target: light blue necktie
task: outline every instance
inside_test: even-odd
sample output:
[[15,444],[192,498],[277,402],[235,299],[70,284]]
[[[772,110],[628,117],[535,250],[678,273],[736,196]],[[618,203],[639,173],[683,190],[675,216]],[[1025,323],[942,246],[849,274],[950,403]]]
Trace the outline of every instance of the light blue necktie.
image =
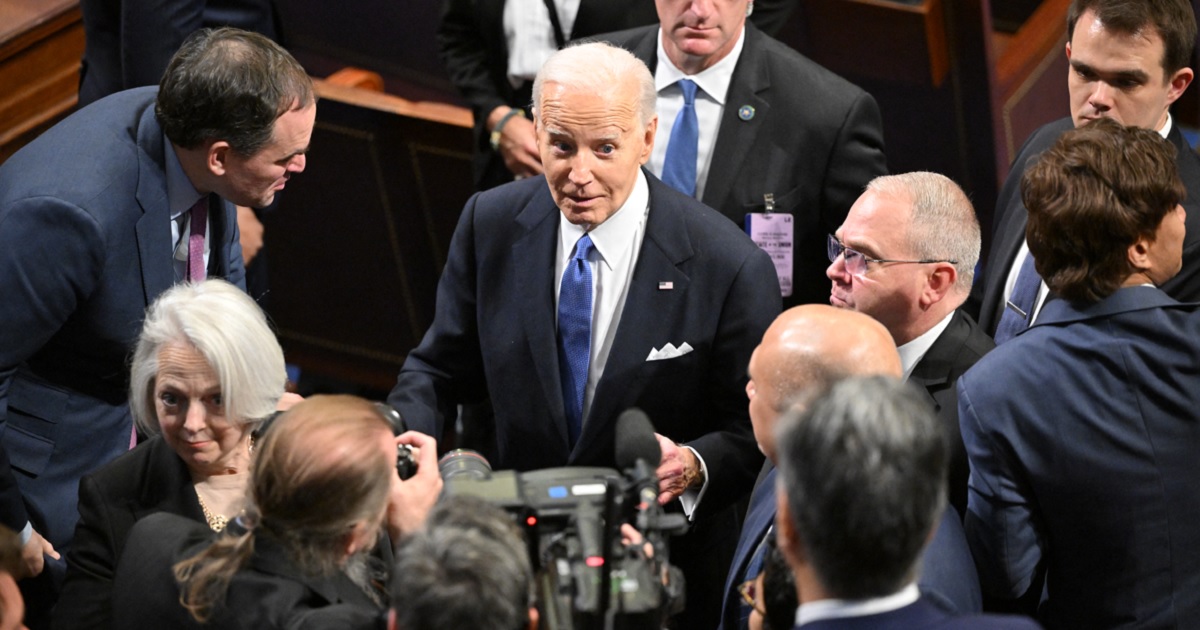
[[574,254],[564,270],[560,288],[558,311],[558,345],[561,382],[570,443],[572,448],[581,434],[584,396],[586,386],[590,356],[592,305],[592,274],[588,259],[594,247],[589,235],[585,234],[577,241]]
[[1035,268],[1033,255],[1029,253],[1026,257],[1019,272],[1011,294],[1005,305],[993,339],[997,346],[1009,340],[1032,323],[1033,315],[1037,294],[1041,284],[1041,279]]
[[697,172],[696,173],[699,134],[698,121],[695,109],[696,84],[687,78],[677,82],[683,93],[684,103],[675,120],[672,128],[662,171],[662,181],[689,196],[695,196]]

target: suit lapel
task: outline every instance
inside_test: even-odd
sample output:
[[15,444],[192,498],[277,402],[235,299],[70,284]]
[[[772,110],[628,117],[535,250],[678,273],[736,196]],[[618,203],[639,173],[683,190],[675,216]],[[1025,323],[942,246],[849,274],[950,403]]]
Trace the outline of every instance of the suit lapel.
[[[571,456],[572,461],[589,449],[604,435],[612,435],[609,426],[620,412],[637,401],[643,379],[638,378],[651,350],[661,337],[663,329],[685,320],[689,277],[678,265],[694,256],[679,207],[662,200],[665,185],[646,172],[650,188],[650,210],[647,220],[644,239],[630,284],[615,338],[580,438]],[[659,290],[661,282],[671,282],[672,290]]]
[[908,381],[923,388],[927,392],[936,411],[941,411],[933,392],[945,387],[949,381],[962,346],[966,342],[970,329],[961,312],[956,310],[949,324],[922,358],[914,367]]
[[512,268],[525,270],[517,277],[517,288],[521,297],[520,318],[529,347],[530,356],[535,357],[534,368],[545,398],[546,407],[565,448],[569,443],[561,387],[557,347],[557,330],[554,292],[556,280],[554,276],[559,220],[559,212],[548,192],[544,187],[514,219],[527,231],[511,246]]
[[[705,187],[703,202],[725,214],[738,209],[730,207],[729,195],[742,165],[746,164],[750,149],[754,146],[759,131],[770,113],[770,104],[762,95],[770,88],[771,78],[766,64],[762,59],[761,39],[764,35],[748,22],[745,28],[746,41],[733,73],[733,79],[726,95],[724,108]],[[742,120],[740,110],[745,106],[753,107],[754,115],[748,120]]]
[[165,177],[165,146],[162,132],[156,120],[153,107],[148,107],[143,113],[138,129],[139,161],[139,179],[135,197],[143,213],[137,222],[135,228],[138,243],[139,257],[145,301],[147,305],[174,283],[174,267],[172,263],[170,220]]
[[774,520],[776,512],[775,487],[776,479],[776,469],[768,462],[770,469],[754,489],[733,561],[727,579],[725,591],[726,597],[738,586],[737,581],[742,577],[753,554],[763,539]]

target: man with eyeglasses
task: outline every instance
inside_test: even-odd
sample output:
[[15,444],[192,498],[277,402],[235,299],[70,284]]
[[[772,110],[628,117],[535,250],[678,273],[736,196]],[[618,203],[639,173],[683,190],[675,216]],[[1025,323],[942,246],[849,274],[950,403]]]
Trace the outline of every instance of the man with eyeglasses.
[[972,205],[961,189],[946,177],[932,173],[920,172],[875,178],[852,207],[844,223],[828,241],[829,266],[826,273],[832,283],[830,301],[833,306],[862,312],[881,322],[891,334],[900,353],[904,378],[925,389],[950,438],[949,500],[960,516],[965,513],[968,464],[958,424],[956,382],[958,377],[995,346],[992,341],[960,307],[969,294],[980,247],[980,230]]

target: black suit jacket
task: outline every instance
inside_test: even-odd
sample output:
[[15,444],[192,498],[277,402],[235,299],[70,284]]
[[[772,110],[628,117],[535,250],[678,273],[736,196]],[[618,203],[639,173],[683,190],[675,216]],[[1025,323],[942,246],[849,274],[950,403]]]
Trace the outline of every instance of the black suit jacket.
[[[793,294],[784,300],[784,308],[806,303],[828,303],[831,285],[824,273],[828,265],[826,236],[835,232],[870,179],[887,173],[879,108],[870,95],[747,23],[744,47],[735,67],[718,133],[702,201],[744,228],[746,213],[764,211],[764,194],[774,194],[776,210],[794,216]],[[598,37],[630,50],[654,72],[657,66],[657,26],[651,26]],[[753,117],[744,121],[738,113],[744,104],[754,108]]]
[[203,27],[231,26],[260,33],[272,39],[277,38],[272,0],[81,0],[86,44],[80,75],[79,103],[81,107],[110,94],[131,88],[158,84],[171,58],[189,35]]
[[[507,43],[503,28],[504,0],[444,0],[442,18],[437,32],[441,56],[451,80],[471,107],[475,122],[475,178],[478,189],[483,190],[513,180],[499,154],[491,149],[486,123],[487,115],[498,106],[529,108],[528,95],[513,88],[507,77]],[[564,34],[570,39],[579,39],[643,25],[655,25],[659,22],[653,0],[581,0],[575,23],[570,33]],[[777,30],[784,24],[796,0],[758,0],[752,19]]]
[[1041,627],[1031,619],[1017,616],[982,615],[955,615],[940,609],[933,601],[923,598],[912,604],[890,612],[858,617],[827,619],[795,626],[795,630],[956,630],[1036,630]]
[[959,377],[995,346],[991,338],[982,331],[971,317],[960,309],[955,312],[950,323],[909,375],[909,382],[922,387],[928,394],[936,412],[945,429],[950,449],[948,477],[948,500],[961,517],[966,513],[969,466],[959,426],[956,382]]
[[[1027,211],[1021,199],[1020,182],[1025,170],[1039,154],[1048,149],[1063,132],[1073,128],[1072,119],[1066,118],[1041,127],[1030,136],[1014,161],[1012,169],[998,197],[992,235],[981,282],[977,281],[964,308],[974,317],[988,335],[994,335],[1004,308],[1004,287],[1014,261],[1025,238]],[[1179,129],[1180,121],[1175,118],[1167,138],[1177,150],[1176,162],[1180,177],[1187,190],[1187,197],[1182,204],[1187,211],[1186,232],[1183,250],[1183,268],[1176,276],[1161,287],[1168,295],[1185,302],[1200,301],[1200,158],[1188,145]]]
[[179,515],[200,523],[205,523],[190,474],[185,463],[160,436],[155,436],[80,482],[79,499],[80,518],[67,560],[68,567],[61,597],[54,611],[52,627],[66,630],[90,628],[107,629],[112,623],[112,584],[117,561],[121,556],[130,532],[140,518],[159,512]]
[[[439,285],[435,320],[420,345],[409,354],[389,399],[412,428],[440,437],[443,425],[441,410],[490,396],[495,415],[498,456],[494,468],[525,470],[575,465],[615,467],[614,445],[616,416],[631,406],[645,410],[659,433],[692,447],[704,458],[709,473],[705,497],[697,511],[692,533],[674,542],[672,559],[687,573],[689,610],[707,618],[687,627],[715,627],[720,608],[719,590],[736,542],[737,521],[731,503],[749,492],[763,460],[752,434],[744,391],[749,356],[780,309],[777,281],[769,258],[728,221],[690,197],[684,196],[647,173],[650,203],[643,241],[613,344],[577,445],[569,447],[561,390],[557,349],[554,269],[560,218],[543,176],[520,181],[474,195],[462,213]],[[650,351],[687,342],[694,350],[676,358],[648,361]]]
[[141,630],[145,628],[211,628],[257,630],[265,629],[334,627],[312,622],[314,612],[334,605],[352,606],[371,613],[379,608],[363,591],[340,572],[325,577],[306,575],[289,557],[285,549],[269,536],[255,535],[253,554],[231,581],[223,604],[214,611],[211,620],[203,626],[195,622],[179,602],[179,588],[174,578],[172,565],[202,551],[216,536],[204,525],[176,514],[152,514],[138,522],[130,533],[129,542],[120,560],[114,581],[113,608],[115,630]]

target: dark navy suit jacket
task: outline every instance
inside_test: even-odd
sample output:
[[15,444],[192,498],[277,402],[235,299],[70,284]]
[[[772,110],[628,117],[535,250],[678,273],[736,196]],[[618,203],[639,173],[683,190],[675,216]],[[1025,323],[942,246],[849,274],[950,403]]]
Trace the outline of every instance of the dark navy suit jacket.
[[[166,144],[154,112],[156,87],[121,92],[77,112],[22,149],[0,167],[0,347],[0,433],[12,468],[0,468],[0,477],[15,474],[22,495],[10,492],[0,499],[0,508],[14,521],[29,520],[60,552],[65,551],[77,521],[76,501],[79,479],[127,450],[132,424],[127,405],[128,356],[140,332],[145,308],[175,282],[165,176]],[[234,206],[213,195],[209,215],[212,227],[209,275],[222,277],[244,288],[244,273]]]
[[[542,176],[519,181],[474,195],[462,213],[439,285],[435,320],[419,347],[409,354],[389,399],[412,428],[440,437],[447,407],[489,396],[494,410],[498,457],[493,468],[526,470],[575,465],[615,467],[614,440],[617,415],[633,406],[646,411],[657,432],[692,447],[704,458],[709,474],[706,495],[695,513],[692,533],[672,543],[672,561],[684,569],[688,582],[689,612],[711,608],[710,618],[690,627],[715,626],[720,606],[719,589],[736,541],[737,520],[732,503],[749,492],[762,463],[749,420],[745,394],[749,356],[781,308],[777,281],[771,260],[725,218],[646,173],[650,200],[643,241],[613,344],[578,442],[570,447],[563,408],[556,337],[555,260],[561,215]],[[674,359],[647,361],[651,350],[687,343],[695,350]]]
[[[743,50],[737,62],[727,94],[702,201],[744,228],[746,213],[764,211],[764,194],[774,194],[776,211],[791,214],[794,219],[793,294],[784,300],[784,307],[807,303],[829,303],[830,283],[824,272],[828,264],[825,239],[841,225],[852,205],[872,178],[886,174],[881,117],[877,104],[869,94],[747,23]],[[654,72],[657,65],[657,25],[596,37],[630,50]],[[751,106],[754,116],[742,117],[743,106]]]
[[1047,590],[1038,615],[1052,627],[1194,627],[1200,623],[1200,483],[1196,461],[1200,446],[1200,305],[1179,303],[1154,287],[1123,288],[1096,305],[1076,306],[1062,299],[1047,303],[1036,324],[988,354],[959,380],[960,422],[972,469],[966,528],[986,594],[1013,599],[1025,595],[1044,573]]
[[[1073,128],[1072,119],[1066,118],[1041,127],[1030,136],[1013,162],[1013,167],[998,197],[990,245],[984,266],[963,309],[972,315],[988,335],[994,335],[1004,308],[1004,285],[1025,237],[1027,211],[1021,198],[1020,183],[1026,168],[1064,132]],[[1200,158],[1188,145],[1179,129],[1179,120],[1175,119],[1167,138],[1176,149],[1176,162],[1180,177],[1187,190],[1187,198],[1182,202],[1187,214],[1182,271],[1162,287],[1165,292],[1180,301],[1200,301]]]

